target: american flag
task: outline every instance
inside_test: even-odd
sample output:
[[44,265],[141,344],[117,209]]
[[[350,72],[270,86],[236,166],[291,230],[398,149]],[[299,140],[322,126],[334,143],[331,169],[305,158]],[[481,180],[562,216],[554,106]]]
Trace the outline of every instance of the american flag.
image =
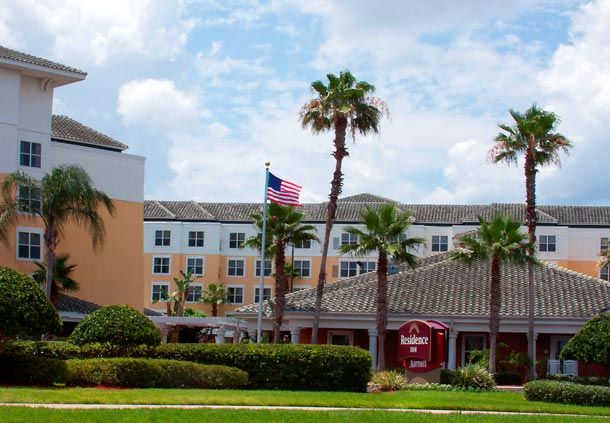
[[301,186],[285,180],[283,180],[274,175],[269,172],[269,178],[267,190],[267,196],[270,201],[278,204],[296,206],[300,205],[299,202],[299,198]]

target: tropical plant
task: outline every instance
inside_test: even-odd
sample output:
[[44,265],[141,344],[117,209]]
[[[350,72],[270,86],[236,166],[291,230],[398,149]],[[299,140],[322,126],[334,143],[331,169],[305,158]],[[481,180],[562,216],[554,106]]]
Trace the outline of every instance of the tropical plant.
[[[285,296],[288,286],[288,280],[285,270],[285,250],[288,244],[303,242],[309,240],[314,241],[319,239],[315,233],[315,226],[310,224],[302,224],[304,214],[292,207],[271,203],[268,207],[268,211],[266,227],[266,240],[265,257],[273,258],[275,263],[275,293],[273,314],[274,318],[274,343],[280,342],[280,329],[282,324],[285,304]],[[245,240],[244,246],[262,250],[262,236],[258,235]],[[264,220],[262,213],[256,213],[251,216],[257,229],[262,232]],[[265,268],[261,263],[261,273]]]
[[534,255],[529,254],[531,243],[527,241],[527,235],[519,231],[521,224],[507,217],[499,216],[488,223],[479,217],[480,225],[476,236],[465,235],[459,238],[459,242],[463,244],[465,248],[453,250],[449,255],[450,259],[459,261],[470,265],[475,259],[490,260],[489,315],[490,348],[489,356],[489,371],[493,373],[496,371],[496,362],[497,340],[499,332],[500,320],[502,263],[511,262],[520,265],[537,262]]
[[190,317],[205,318],[208,316],[203,311],[187,307],[184,311],[184,317]]
[[393,370],[387,370],[374,373],[371,379],[371,383],[377,387],[379,391],[385,392],[390,391],[396,391],[403,390],[407,388],[408,383],[407,379],[403,373]]
[[341,254],[352,252],[363,256],[373,252],[378,253],[377,268],[377,294],[376,298],[377,308],[376,322],[378,335],[378,348],[377,371],[385,370],[385,335],[387,324],[387,279],[388,259],[392,259],[397,262],[405,262],[414,269],[417,260],[411,252],[426,241],[422,238],[407,238],[404,234],[414,221],[410,212],[400,212],[393,203],[382,204],[377,210],[366,206],[361,212],[361,218],[365,228],[347,227],[343,231],[357,236],[358,240],[357,244],[345,244],[340,247]]
[[115,210],[112,200],[103,192],[94,188],[91,179],[85,170],[76,165],[62,165],[54,168],[39,181],[22,172],[12,173],[5,178],[1,187],[3,202],[0,206],[0,239],[7,243],[9,238],[9,230],[15,226],[18,220],[19,213],[23,208],[15,194],[18,189],[27,189],[31,192],[39,192],[41,201],[40,207],[28,210],[31,215],[38,215],[44,224],[45,229],[43,238],[46,250],[47,266],[45,289],[46,295],[50,299],[53,279],[53,271],[56,259],[56,249],[63,235],[63,230],[67,224],[72,223],[87,229],[91,237],[93,247],[96,248],[103,243],[105,234],[105,227],[103,219],[100,213],[100,207],[104,208],[112,216]]
[[452,379],[452,385],[458,386],[465,389],[471,388],[481,390],[491,390],[495,388],[495,381],[491,372],[485,368],[477,364],[470,364],[464,367],[460,367],[453,372]]
[[292,262],[293,263],[286,263],[285,268],[285,272],[289,281],[288,292],[288,293],[292,293],[294,288],[294,280],[297,279],[301,279],[302,275],[300,271],[294,267],[293,262],[294,264],[294,258],[293,256]]
[[204,291],[203,295],[199,301],[205,304],[210,304],[212,309],[212,317],[218,317],[218,306],[224,304],[227,300],[227,293],[225,288],[222,283],[218,284],[210,283]]
[[311,83],[311,91],[316,97],[305,104],[302,108],[300,114],[301,125],[305,128],[309,128],[316,134],[329,131],[334,131],[334,150],[332,154],[335,159],[335,166],[326,214],[326,222],[317,290],[312,332],[312,343],[317,343],[319,322],[323,290],[326,280],[326,264],[331,230],[335,218],[338,198],[341,193],[343,183],[342,160],[349,155],[345,143],[348,130],[354,140],[356,132],[365,135],[378,132],[380,120],[383,114],[388,114],[387,106],[382,100],[371,96],[375,89],[373,85],[363,81],[357,81],[351,73],[347,70],[340,73],[338,77],[333,74],[328,74],[328,86],[319,80]]
[[563,359],[575,359],[587,363],[592,363],[601,364],[610,367],[610,315],[607,311],[589,320],[563,347],[560,354]]
[[[502,162],[516,165],[521,154],[525,157],[524,169],[525,173],[526,199],[525,222],[528,228],[529,241],[531,246],[529,253],[532,257],[535,253],[536,237],[536,229],[538,221],[536,210],[536,175],[539,167],[552,164],[560,165],[559,152],[568,153],[572,145],[570,141],[560,133],[554,132],[559,122],[559,117],[554,113],[538,108],[535,103],[523,113],[511,109],[509,112],[514,121],[514,125],[498,124],[502,132],[495,137],[495,143],[489,151],[488,156],[489,160],[495,163]],[[528,269],[528,358],[533,361],[535,356],[534,317],[535,302],[534,289],[533,267],[529,264]],[[535,366],[531,366],[529,378],[533,380],[536,376]]]
[[[56,259],[53,271],[53,276],[51,294],[50,299],[52,303],[55,303],[56,297],[58,292],[70,291],[71,292],[78,291],[80,287],[78,282],[72,278],[72,274],[77,264],[67,264],[70,258],[69,254],[61,254]],[[42,287],[46,280],[47,263],[34,262],[38,269],[37,269],[32,276]]]
[[32,278],[7,267],[0,267],[0,317],[0,354],[8,342],[17,336],[39,335],[43,333],[60,331],[61,322],[56,311]]
[[610,273],[610,248],[606,248],[606,249],[601,251],[600,254],[600,259],[597,264],[600,269],[601,270],[605,268],[608,268],[608,272]]

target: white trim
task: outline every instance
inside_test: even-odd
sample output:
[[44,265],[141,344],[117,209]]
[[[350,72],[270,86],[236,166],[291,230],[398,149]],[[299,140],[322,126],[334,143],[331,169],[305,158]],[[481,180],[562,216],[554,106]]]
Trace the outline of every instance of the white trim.
[[[151,273],[154,275],[171,275],[172,269],[172,259],[171,255],[153,255],[152,260],[152,264]],[[168,273],[158,273],[154,271],[155,263],[155,258],[168,258],[169,260],[169,269]]]
[[[309,262],[309,276],[302,276],[301,274],[301,279],[308,279],[312,278],[312,259],[308,257],[308,258],[300,258],[295,257],[293,261],[293,263],[296,261],[305,262]],[[300,269],[299,272],[300,274]]]
[[205,256],[199,255],[187,255],[185,258],[185,271],[188,272],[188,260],[191,259],[201,259],[202,261],[202,272],[201,274],[193,273],[194,276],[196,276],[200,277],[205,275],[206,265],[205,260]]
[[150,287],[150,299],[151,303],[155,301],[161,301],[153,299],[153,287],[156,285],[162,286],[166,286],[167,287],[167,291],[169,294],[171,286],[169,282],[159,281],[160,282],[156,282],[152,281]]
[[[204,293],[204,284],[202,283],[191,283],[190,286],[193,287],[200,287],[201,289],[201,294],[200,298],[203,297]],[[198,301],[190,301],[186,300],[185,302],[189,304],[196,304],[200,302]]]
[[[226,275],[227,277],[236,278],[242,278],[246,277],[247,268],[246,257],[240,257],[242,258],[236,257],[227,257],[226,260]],[[229,275],[229,261],[231,260],[238,261],[242,261],[243,263],[243,274],[241,275]]]
[[343,336],[347,336],[349,345],[352,346],[354,345],[354,331],[352,330],[329,330],[327,334],[327,344],[331,344],[332,336],[334,335]]
[[[263,277],[268,278],[273,277],[271,276],[274,272],[274,265],[273,260],[269,260],[265,259],[266,263],[267,261],[271,263],[271,267],[270,274]],[[256,258],[254,264],[254,271],[253,276],[257,278],[260,278],[260,275],[257,275],[256,272],[256,265],[260,262],[260,258]],[[260,269],[263,271],[264,271],[264,269]]]
[[[17,261],[36,262],[43,261],[46,254],[45,248],[44,237],[44,229],[39,227],[31,227],[17,226],[15,233],[15,256]],[[19,232],[34,234],[40,234],[40,258],[36,259],[29,258],[19,257]]]
[[227,284],[226,286],[225,284],[227,295],[227,300],[228,298],[228,289],[231,288],[241,288],[242,290],[242,302],[238,303],[236,302],[228,302],[226,303],[231,305],[236,304],[244,304],[245,302],[245,285],[233,284]]
[[[243,238],[242,247],[245,242],[247,238],[246,236],[246,232],[229,232],[228,241],[227,245],[228,249],[233,250],[238,250],[242,249],[238,246],[236,247],[231,247],[231,235],[234,234],[243,234]],[[237,236],[237,243],[239,246],[239,236]]]

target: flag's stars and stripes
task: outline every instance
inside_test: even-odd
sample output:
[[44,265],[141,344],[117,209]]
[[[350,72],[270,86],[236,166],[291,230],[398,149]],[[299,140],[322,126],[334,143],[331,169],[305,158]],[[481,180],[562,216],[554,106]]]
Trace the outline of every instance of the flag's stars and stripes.
[[279,178],[271,173],[269,173],[269,179],[267,191],[267,196],[270,201],[278,204],[296,206],[300,205],[299,202],[299,197],[301,189],[301,186],[291,182]]

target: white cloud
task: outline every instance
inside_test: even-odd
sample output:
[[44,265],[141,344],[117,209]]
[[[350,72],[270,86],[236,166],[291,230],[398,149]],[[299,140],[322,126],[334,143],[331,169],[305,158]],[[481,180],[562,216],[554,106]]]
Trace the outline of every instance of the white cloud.
[[255,76],[260,76],[270,74],[273,70],[263,65],[265,58],[261,57],[254,59],[237,59],[226,56],[222,58],[218,57],[222,49],[222,43],[219,41],[213,41],[209,53],[199,52],[196,56],[196,65],[200,75],[205,78],[212,79],[212,85],[221,86],[225,85],[220,77],[235,74]]

